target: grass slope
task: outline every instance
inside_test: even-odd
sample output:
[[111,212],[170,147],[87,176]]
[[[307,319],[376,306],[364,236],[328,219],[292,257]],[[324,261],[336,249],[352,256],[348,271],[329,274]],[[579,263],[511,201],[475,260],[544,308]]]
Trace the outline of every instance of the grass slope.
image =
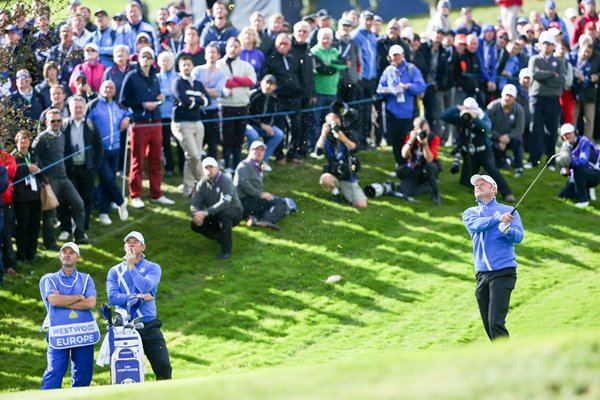
[[0,395],[0,399],[20,399],[25,398],[50,399],[143,399],[147,400],[171,398],[235,399],[346,399],[462,399],[597,399],[600,395],[600,343],[596,331],[551,338],[543,342],[533,339],[499,343],[493,346],[484,344],[447,352],[440,351],[409,353],[389,350],[384,354],[303,367],[286,367],[212,377],[119,386],[110,386],[42,392],[30,392]]

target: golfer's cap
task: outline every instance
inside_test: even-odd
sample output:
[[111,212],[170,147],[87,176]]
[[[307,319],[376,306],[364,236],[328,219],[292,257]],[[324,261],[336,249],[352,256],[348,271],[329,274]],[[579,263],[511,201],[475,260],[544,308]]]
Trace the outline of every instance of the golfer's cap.
[[262,147],[265,149],[266,149],[266,147],[265,143],[259,140],[256,140],[251,143],[250,150],[253,150],[257,148]]
[[568,133],[575,132],[576,130],[576,129],[572,124],[566,123],[561,126],[560,131],[561,136],[562,136]]
[[149,47],[145,47],[140,50],[139,54],[140,58],[143,54],[147,53],[151,55],[154,59],[155,54],[153,49]]
[[466,39],[466,35],[464,34],[458,34],[455,36],[454,45],[456,46],[461,45],[459,44],[466,45],[467,44]]
[[343,18],[338,21],[338,23],[339,25],[344,26],[352,26],[352,21],[350,19],[346,18]]
[[184,10],[179,10],[175,15],[181,19],[189,17],[193,17],[193,15],[189,13]]
[[547,0],[545,4],[545,9],[556,9],[556,5],[554,1],[552,0]]
[[414,32],[412,27],[408,26],[405,26],[401,31],[401,38],[406,39],[407,39],[412,42],[414,39]]
[[538,42],[542,44],[544,43],[548,43],[552,45],[556,45],[556,42],[554,36],[553,36],[547,31],[545,31],[541,33],[538,39]]
[[374,18],[374,13],[369,10],[365,10],[361,12],[360,17],[366,19],[370,19]]
[[90,42],[85,45],[84,50],[90,48],[97,52],[99,52],[99,48],[97,44]]
[[528,18],[524,17],[519,17],[516,22],[518,24],[527,24],[529,22]]
[[495,181],[491,176],[487,175],[474,174],[470,179],[470,181],[471,185],[475,186],[476,182],[480,179],[482,179],[487,182],[490,183],[493,187],[497,188],[497,185]]
[[330,14],[329,13],[326,9],[320,9],[316,14],[317,17],[321,19],[331,18]]
[[311,15],[304,16],[302,19],[302,21],[311,22],[315,23],[315,15],[313,14],[309,14]]
[[578,16],[578,13],[576,9],[572,7],[570,7],[566,9],[564,14],[567,19],[570,19]]
[[461,14],[465,14],[472,11],[472,8],[470,7],[462,7],[461,10]]
[[145,245],[145,240],[143,236],[140,232],[136,231],[131,231],[131,232],[127,234],[124,238],[124,242],[128,242],[126,241],[130,238],[134,238],[144,245]]
[[202,163],[202,167],[211,166],[218,168],[218,163],[216,159],[212,157],[207,157],[203,159]]
[[62,252],[65,248],[69,248],[75,252],[79,257],[80,253],[80,250],[77,244],[73,242],[66,242],[61,246],[60,251]]
[[102,15],[108,16],[108,14],[105,10],[100,8],[95,11],[94,16],[98,16],[100,14],[104,14]]
[[276,77],[275,76],[271,74],[266,74],[262,79],[262,80],[267,81],[269,81],[276,85],[277,83]]
[[392,57],[397,54],[399,54],[403,55],[404,53],[404,49],[399,45],[392,45],[389,51],[389,56]]
[[81,78],[87,80],[87,76],[85,72],[81,70],[74,72],[72,77],[74,82]]
[[556,28],[550,28],[548,31],[548,32],[552,37],[556,37],[558,35],[562,34],[562,31],[560,29]]
[[450,8],[451,6],[451,5],[450,1],[446,0],[440,0],[437,5],[437,8]]
[[509,95],[516,98],[517,96],[517,88],[512,84],[508,84],[506,85],[505,85],[502,91],[502,95]]
[[519,79],[521,78],[525,78],[527,77],[532,78],[532,74],[530,70],[528,68],[524,68],[520,70],[519,75]]
[[582,2],[584,5],[593,4],[595,5],[595,1],[593,0],[583,0]]
[[125,14],[122,12],[118,12],[120,13],[116,13],[113,17],[113,20],[125,20],[126,18]]
[[382,22],[383,20],[381,16],[377,15],[374,16],[374,21]]
[[446,31],[443,27],[439,26],[437,26],[433,28],[433,31],[437,33],[441,33],[445,34],[446,32]]
[[70,6],[81,5],[81,1],[79,0],[71,0],[69,3]]
[[4,28],[5,32],[20,32],[19,28],[14,24],[10,24]]
[[140,40],[141,38],[145,38],[149,43],[150,41],[150,36],[145,32],[142,32],[138,33],[135,40],[136,40],[136,42]]
[[181,22],[181,18],[180,18],[176,15],[170,15],[166,22],[167,24],[169,23],[180,24]]
[[465,99],[463,103],[463,106],[470,110],[479,110],[479,106],[477,102],[474,98],[470,97],[469,97]]

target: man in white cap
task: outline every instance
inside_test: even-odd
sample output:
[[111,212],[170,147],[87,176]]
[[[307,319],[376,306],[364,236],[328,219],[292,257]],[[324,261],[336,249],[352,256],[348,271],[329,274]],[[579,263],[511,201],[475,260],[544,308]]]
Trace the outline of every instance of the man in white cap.
[[495,198],[497,187],[495,180],[488,175],[480,175],[476,174],[471,177],[470,182],[474,187],[474,192],[478,205],[465,210],[462,215],[463,221],[471,237],[473,244],[473,254],[477,284],[475,293],[484,327],[490,340],[494,340],[503,337],[508,337],[509,333],[505,325],[505,320],[508,313],[511,293],[515,286],[517,276],[516,271],[517,265],[514,245],[523,242],[524,232],[519,213],[515,211],[509,206],[498,203]]
[[506,165],[506,150],[511,149],[514,156],[515,177],[521,177],[523,172],[523,167],[524,145],[522,136],[524,131],[525,113],[521,105],[516,102],[517,94],[517,88],[512,84],[508,84],[503,87],[501,98],[493,101],[487,106],[487,113],[492,123],[492,138],[496,144],[496,160],[498,168],[508,167],[511,165]]
[[505,179],[496,166],[491,137],[491,122],[489,116],[480,109],[476,100],[468,96],[461,105],[453,106],[444,111],[440,119],[458,127],[458,143],[453,164],[450,169],[452,173],[458,172],[461,157],[463,161],[460,183],[466,186],[470,186],[470,176],[479,172],[481,166],[497,181],[499,190],[507,202],[515,202],[515,198]]
[[230,177],[220,171],[217,161],[211,157],[207,157],[202,161],[203,177],[198,183],[192,199],[191,210],[192,216],[191,227],[193,231],[201,234],[208,238],[219,242],[221,250],[217,257],[218,261],[230,258],[232,250],[232,228],[242,220],[243,209],[232,181]]
[[420,70],[413,64],[409,63],[405,60],[403,47],[394,44],[389,51],[390,65],[383,71],[376,90],[379,95],[383,96],[386,103],[386,109],[388,141],[392,146],[395,160],[398,165],[404,161],[401,152],[406,134],[412,130],[414,117],[418,114],[415,98],[425,93],[426,85]]
[[169,355],[165,340],[161,330],[162,321],[157,318],[156,298],[162,272],[160,265],[147,260],[143,252],[146,250],[145,239],[139,231],[133,231],[124,236],[124,248],[125,254],[122,262],[112,267],[108,272],[106,284],[108,299],[111,305],[124,309],[128,309],[128,303],[140,297],[143,301],[131,319],[140,317],[145,326],[137,331],[141,337],[145,355],[149,360],[157,380],[164,380],[171,379],[172,371]]
[[[59,258],[63,267],[57,272],[45,275],[41,278],[39,286],[42,298],[48,313],[42,327],[48,328],[47,337],[48,344],[47,355],[48,364],[43,376],[41,390],[62,388],[63,378],[69,366],[69,357],[71,361],[72,387],[90,386],[93,374],[94,344],[100,340],[100,332],[91,310],[95,308],[97,295],[94,282],[90,275],[77,271],[77,263],[80,258],[80,250],[76,243],[67,242],[60,249]],[[73,329],[68,328],[72,325]]]
[[541,47],[541,52],[529,60],[528,68],[532,74],[532,82],[529,91],[530,98],[529,103],[533,121],[529,141],[529,150],[530,154],[529,162],[523,166],[528,169],[535,167],[540,163],[543,153],[549,158],[554,155],[561,109],[559,99],[562,94],[565,81],[566,71],[565,61],[553,55],[556,44],[554,37],[545,31],[540,34],[538,41]]
[[131,148],[129,186],[129,190],[133,208],[141,208],[145,207],[142,197],[142,187],[144,160],[148,166],[148,177],[150,184],[150,193],[151,201],[163,205],[175,205],[174,201],[166,197],[161,189],[162,177],[162,127],[159,106],[165,99],[165,95],[161,93],[159,84],[153,64],[155,57],[154,51],[149,47],[143,47],[139,53],[139,66],[127,73],[124,79],[120,95],[120,103],[132,110],[132,118],[134,123],[130,131]]
[[275,196],[268,192],[264,191],[263,178],[263,160],[266,149],[266,145],[261,140],[254,140],[250,147],[248,157],[243,161],[239,163],[236,169],[233,182],[244,210],[244,217],[248,219],[248,226],[258,226],[275,230],[281,229],[275,224],[289,213],[285,200]]
[[590,200],[596,200],[595,188],[600,182],[600,149],[595,143],[585,136],[578,136],[574,126],[570,124],[564,124],[560,131],[563,142],[563,148],[570,152],[569,156],[564,157],[561,150],[560,155],[557,159],[557,164],[561,166],[561,174],[570,178],[563,190],[559,193],[559,197],[572,199],[576,200],[575,207],[582,208],[589,206]]

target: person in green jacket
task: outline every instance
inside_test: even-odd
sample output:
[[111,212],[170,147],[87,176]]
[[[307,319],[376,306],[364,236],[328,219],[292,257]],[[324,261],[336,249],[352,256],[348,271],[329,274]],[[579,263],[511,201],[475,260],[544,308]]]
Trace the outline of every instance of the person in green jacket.
[[339,54],[338,49],[332,46],[334,34],[331,28],[320,28],[317,34],[317,44],[310,49],[315,61],[315,66],[313,71],[315,83],[315,88],[317,100],[314,106],[316,110],[312,113],[311,128],[311,135],[309,139],[309,149],[313,149],[320,135],[320,128],[323,123],[326,114],[330,111],[329,106],[337,100],[338,86],[341,71],[348,69],[347,63],[339,60]]

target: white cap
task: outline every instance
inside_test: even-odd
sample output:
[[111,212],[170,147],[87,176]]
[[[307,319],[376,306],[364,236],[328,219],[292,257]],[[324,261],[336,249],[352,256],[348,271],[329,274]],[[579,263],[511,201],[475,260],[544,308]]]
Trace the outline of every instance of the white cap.
[[266,147],[265,143],[259,140],[256,140],[252,142],[250,148],[248,149],[253,150],[259,147],[264,147],[262,148],[266,149]]
[[393,45],[389,50],[389,57],[393,57],[396,54],[404,54],[404,49],[399,45]]
[[502,95],[504,95],[506,94],[516,98],[517,96],[517,88],[512,84],[509,84],[505,85],[502,91]]
[[528,68],[524,68],[520,70],[519,75],[519,79],[522,78],[527,77],[532,78],[532,75],[529,69]]
[[556,37],[557,35],[562,34],[562,31],[559,29],[555,27],[548,29],[548,33],[553,37]]
[[470,97],[469,97],[464,100],[463,105],[464,106],[468,109],[471,110],[478,110],[479,108],[479,106],[477,102],[474,98]]
[[97,44],[90,42],[85,45],[84,49],[91,48],[95,50],[97,52],[99,52],[99,48]]
[[495,181],[491,176],[487,175],[474,174],[470,179],[470,183],[474,186],[479,179],[483,179],[485,181],[489,183],[494,187],[497,188],[497,185]]
[[414,32],[412,27],[408,26],[405,26],[401,31],[401,35],[400,33],[401,38],[404,38],[409,40],[412,42],[414,39]]
[[578,13],[576,9],[572,7],[570,7],[566,9],[564,14],[567,19],[570,19],[578,16]]
[[144,47],[139,51],[139,55],[141,58],[142,54],[147,53],[151,54],[151,55],[154,59],[155,55],[154,50],[152,48],[148,47]]
[[560,135],[562,136],[568,133],[575,132],[576,130],[576,129],[572,124],[566,123],[567,124],[563,124],[560,129]]
[[76,243],[72,242],[69,242],[65,243],[61,246],[60,251],[63,251],[63,249],[68,248],[72,249],[78,256],[80,255],[80,251],[78,246]]
[[207,157],[203,159],[202,163],[202,167],[211,166],[219,168],[218,167],[218,163],[216,159],[212,157]]
[[552,44],[552,45],[556,45],[556,42],[554,36],[549,33],[548,31],[545,31],[541,33],[538,39],[538,43],[542,44],[546,42]]
[[127,242],[128,239],[132,237],[134,238],[144,245],[145,245],[145,240],[143,236],[140,232],[136,231],[132,231],[126,235],[124,239],[124,242]]

